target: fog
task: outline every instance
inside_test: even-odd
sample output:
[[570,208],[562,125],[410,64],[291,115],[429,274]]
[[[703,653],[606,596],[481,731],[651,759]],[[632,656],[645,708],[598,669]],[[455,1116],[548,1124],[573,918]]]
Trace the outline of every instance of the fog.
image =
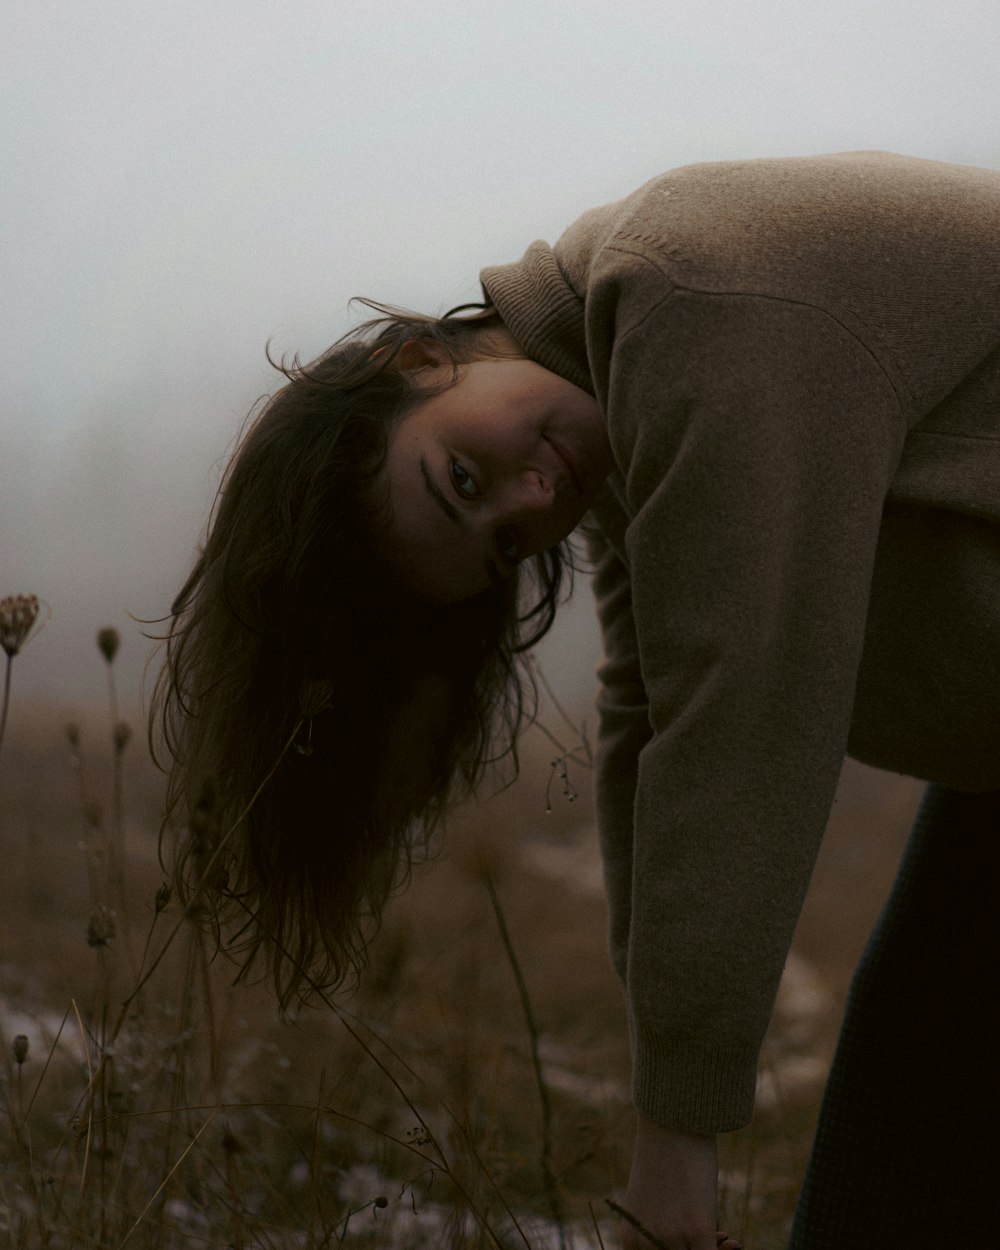
[[[15,699],[72,707],[101,696],[104,678],[93,638],[98,626],[115,624],[125,636],[121,675],[128,707],[136,705],[146,645],[131,617],[162,617],[189,564],[226,455],[246,410],[276,382],[263,351],[318,353],[351,324],[348,298],[359,293],[432,312],[478,296],[478,268],[517,257],[534,238],[553,239],[582,210],[623,194],[659,171],[693,161],[877,147],[963,163],[1000,166],[997,12],[991,0],[819,3],[599,3],[583,0],[367,4],[241,0],[43,0],[7,9],[2,53],[3,195],[1,205],[4,370],[0,388],[0,595],[35,591],[51,610],[49,624],[15,664]],[[566,698],[586,692],[599,649],[585,590],[545,652],[545,668]]]

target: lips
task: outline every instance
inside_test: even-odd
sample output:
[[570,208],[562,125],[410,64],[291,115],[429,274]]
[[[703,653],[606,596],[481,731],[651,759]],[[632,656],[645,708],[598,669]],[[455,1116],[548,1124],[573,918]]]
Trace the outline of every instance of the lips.
[[543,435],[544,441],[548,442],[568,472],[578,493],[583,494],[583,490],[576,462],[569,450],[548,435]]

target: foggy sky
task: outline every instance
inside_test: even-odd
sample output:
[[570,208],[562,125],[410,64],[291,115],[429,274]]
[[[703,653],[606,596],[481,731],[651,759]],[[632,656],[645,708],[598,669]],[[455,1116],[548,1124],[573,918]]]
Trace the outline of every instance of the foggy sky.
[[[516,258],[534,238],[554,239],[582,210],[622,195],[663,169],[693,161],[871,148],[1000,167],[997,12],[994,0],[935,0],[660,3],[552,0],[448,3],[222,0],[37,0],[6,9],[0,79],[4,195],[0,199],[5,367],[0,388],[0,594],[35,591],[51,606],[52,622],[16,663],[15,696],[74,704],[101,696],[103,676],[92,638],[99,625],[116,624],[126,636],[123,677],[133,703],[146,651],[128,616],[162,616],[190,561],[226,452],[251,402],[275,384],[263,349],[315,355],[351,324],[346,301],[357,293],[433,312],[479,295],[478,268]],[[547,651],[546,667],[565,694],[589,688],[598,646],[583,595],[569,627]]]

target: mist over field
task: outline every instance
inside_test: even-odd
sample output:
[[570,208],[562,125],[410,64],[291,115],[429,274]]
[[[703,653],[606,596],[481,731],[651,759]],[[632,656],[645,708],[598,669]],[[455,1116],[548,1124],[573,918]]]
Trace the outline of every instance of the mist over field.
[[[18,662],[14,698],[74,705],[103,697],[93,631],[112,623],[125,635],[120,668],[126,703],[135,703],[146,647],[128,616],[162,616],[188,567],[225,455],[247,410],[275,381],[263,351],[318,353],[349,326],[348,297],[360,293],[433,312],[477,296],[480,266],[515,258],[537,236],[552,240],[581,210],[621,195],[663,169],[693,161],[878,147],[957,162],[998,165],[995,11],[989,0],[824,4],[627,1],[616,7],[567,0],[375,5],[178,0],[44,0],[6,14],[0,80],[4,195],[1,206],[4,371],[0,385],[0,594],[35,592],[51,606],[51,622]],[[583,698],[590,690],[599,644],[584,594],[545,653],[545,665],[566,698]]]

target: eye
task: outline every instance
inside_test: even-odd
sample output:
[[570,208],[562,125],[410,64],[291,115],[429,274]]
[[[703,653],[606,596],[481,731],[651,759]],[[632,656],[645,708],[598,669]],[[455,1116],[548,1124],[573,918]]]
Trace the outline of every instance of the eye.
[[458,494],[467,499],[475,498],[480,492],[474,480],[458,461],[452,460],[450,467],[452,483]]
[[518,542],[513,530],[508,527],[503,527],[496,532],[496,546],[504,561],[511,565],[517,564],[520,558],[520,550]]

